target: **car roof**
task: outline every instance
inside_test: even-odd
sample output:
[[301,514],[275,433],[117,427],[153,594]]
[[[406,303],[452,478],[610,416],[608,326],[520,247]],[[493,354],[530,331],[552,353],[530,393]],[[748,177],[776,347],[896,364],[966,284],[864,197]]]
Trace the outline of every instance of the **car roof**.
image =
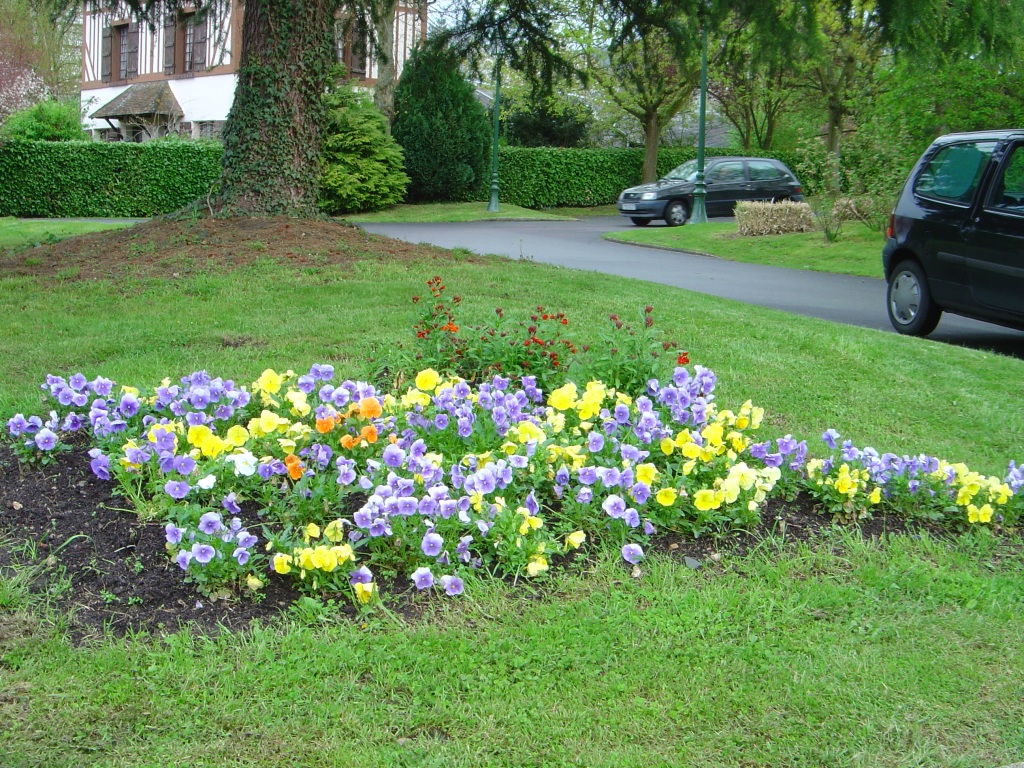
[[765,157],[739,156],[713,156],[706,159],[706,163],[709,164],[713,162],[730,161],[761,160],[776,162],[781,162],[777,158]]
[[953,133],[941,136],[936,139],[934,143],[939,144],[952,143],[962,141],[966,139],[987,140],[1001,140],[1018,136],[1024,136],[1024,128],[1006,129]]

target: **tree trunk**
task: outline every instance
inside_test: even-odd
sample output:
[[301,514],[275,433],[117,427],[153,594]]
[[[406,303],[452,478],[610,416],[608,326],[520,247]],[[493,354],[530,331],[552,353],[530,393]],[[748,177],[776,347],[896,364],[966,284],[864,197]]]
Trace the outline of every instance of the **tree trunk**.
[[396,0],[388,0],[382,10],[381,20],[376,31],[376,35],[378,48],[381,53],[378,57],[377,83],[374,94],[374,103],[386,119],[389,133],[394,116],[394,90],[396,83],[395,41],[394,37]]
[[235,98],[224,128],[224,153],[221,188],[214,207],[221,215],[289,215],[310,218],[318,213],[318,185],[324,111],[322,101],[334,55],[332,37],[338,0],[247,0],[244,5],[241,53]]
[[657,111],[646,115],[643,123],[645,139],[645,148],[642,175],[642,183],[649,183],[657,180],[657,161],[661,127]]

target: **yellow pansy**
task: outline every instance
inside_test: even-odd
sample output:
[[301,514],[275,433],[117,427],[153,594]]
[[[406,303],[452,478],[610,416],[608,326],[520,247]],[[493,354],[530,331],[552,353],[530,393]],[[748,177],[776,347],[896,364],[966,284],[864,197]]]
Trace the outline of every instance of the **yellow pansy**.
[[675,443],[670,437],[666,437],[661,439],[659,446],[664,455],[671,455],[675,448]]
[[868,499],[870,503],[876,505],[880,503],[882,494],[881,487],[876,486],[873,491],[869,494]]
[[703,511],[708,511],[713,509],[717,509],[720,505],[720,501],[715,491],[708,489],[700,489],[694,496],[694,504],[697,509]]
[[968,519],[970,523],[988,523],[992,520],[993,510],[990,504],[985,504],[979,508],[973,504],[967,506],[968,514]]
[[721,482],[718,494],[722,496],[722,500],[726,503],[730,504],[735,503],[739,496],[740,491],[740,487],[738,482],[734,476],[730,476]]
[[289,455],[294,453],[297,446],[296,441],[288,438],[279,438],[278,441],[279,445],[284,452]]
[[269,368],[265,370],[254,384],[254,387],[265,393],[276,394],[280,389],[283,382],[282,376]]
[[339,565],[349,561],[355,562],[355,557],[354,552],[351,546],[346,544],[331,547],[331,549],[337,559]]
[[249,433],[245,428],[240,425],[234,425],[228,429],[225,437],[226,441],[231,445],[235,447],[240,447],[244,445],[249,438]]
[[315,563],[313,557],[314,551],[311,547],[307,547],[298,551],[298,562],[302,569],[307,570],[315,570]]
[[202,425],[195,425],[188,428],[187,439],[188,443],[194,446],[199,447],[207,438],[213,434],[212,430],[208,426]]
[[430,404],[431,400],[429,395],[417,389],[411,388],[402,397],[401,402],[403,407],[407,409],[417,406],[425,407]]
[[649,486],[653,484],[659,474],[654,464],[650,463],[636,465],[635,472],[636,481],[642,482]]
[[264,586],[264,582],[259,578],[253,574],[248,574],[246,578],[246,586],[252,591],[257,591]]
[[321,533],[320,527],[315,523],[311,522],[305,527],[304,532],[304,536],[306,539],[315,538],[319,538]]
[[293,560],[292,556],[284,553],[278,553],[273,556],[272,562],[273,568],[276,573],[283,575],[290,573]]
[[311,407],[308,403],[306,394],[300,390],[290,390],[285,397],[292,405],[292,412],[301,418],[306,416],[311,412]]
[[548,570],[549,566],[547,560],[541,555],[532,555],[527,567],[527,572],[529,576],[534,577],[543,572]]
[[586,534],[580,530],[572,533],[566,536],[566,548],[578,549],[586,540]]
[[559,411],[564,411],[570,408],[575,404],[577,396],[577,388],[574,382],[569,382],[551,393],[548,400],[548,404],[553,408]]
[[530,442],[543,442],[546,438],[546,434],[541,428],[532,422],[523,420],[514,428],[520,443],[523,444]]
[[343,526],[343,522],[341,519],[337,519],[327,524],[323,531],[323,536],[333,543],[336,543],[343,540],[344,536]]
[[336,553],[333,549],[323,545],[319,545],[313,550],[312,561],[315,567],[320,570],[327,572],[331,572],[338,567],[338,558]]
[[354,586],[355,593],[357,598],[360,603],[365,604],[369,603],[372,599],[376,590],[376,586],[374,582],[366,583],[357,582]]
[[674,488],[666,487],[659,490],[655,497],[657,502],[663,506],[671,506],[678,499],[678,493]]
[[414,379],[415,386],[420,390],[425,391],[432,391],[436,388],[440,378],[439,374],[433,368],[428,368],[419,372]]

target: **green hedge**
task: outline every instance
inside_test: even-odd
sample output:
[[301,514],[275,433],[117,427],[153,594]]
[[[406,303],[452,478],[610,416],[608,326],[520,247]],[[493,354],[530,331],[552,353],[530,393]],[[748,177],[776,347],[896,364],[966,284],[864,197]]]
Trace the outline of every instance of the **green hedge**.
[[[40,142],[10,140],[0,144],[0,216],[33,217],[141,217],[173,212],[208,194],[220,173],[222,146],[214,142],[162,141],[144,143]],[[589,149],[503,147],[499,153],[500,201],[530,208],[569,206],[585,207],[613,203],[622,189],[640,183],[644,149]],[[659,175],[696,156],[696,148],[662,148],[657,161]],[[776,152],[772,155],[794,168],[797,158]],[[736,153],[728,150],[708,149],[708,157]],[[489,189],[483,186],[473,198],[486,201]]]
[[[569,206],[585,207],[614,203],[622,189],[640,184],[644,150],[640,148],[626,149],[594,149],[505,147],[499,151],[499,175],[500,197],[503,202],[530,208]],[[660,177],[683,162],[696,158],[696,148],[663,148],[659,150],[657,169]],[[706,152],[707,157],[737,154],[736,150],[709,148]],[[794,158],[773,152],[772,157],[776,157],[792,168]],[[488,199],[486,189],[477,199]]]
[[164,141],[140,143],[10,141],[0,143],[0,216],[37,217],[145,217],[174,211],[207,194],[220,175],[222,146],[214,142]]

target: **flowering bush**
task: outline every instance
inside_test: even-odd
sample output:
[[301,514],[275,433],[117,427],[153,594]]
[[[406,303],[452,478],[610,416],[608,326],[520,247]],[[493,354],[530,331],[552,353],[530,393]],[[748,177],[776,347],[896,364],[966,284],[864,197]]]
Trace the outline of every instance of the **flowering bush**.
[[257,590],[267,577],[283,577],[311,596],[347,593],[359,605],[378,600],[377,575],[404,575],[416,589],[461,594],[472,571],[540,579],[565,552],[594,541],[617,547],[628,563],[640,562],[649,538],[660,531],[703,532],[757,523],[766,500],[802,489],[818,500],[825,511],[846,519],[892,509],[962,527],[1014,525],[1021,519],[1023,472],[1011,463],[1006,479],[983,477],[961,465],[924,457],[898,457],[842,443],[831,429],[823,437],[833,456],[809,459],[807,443],[791,437],[755,442],[764,412],[749,401],[732,410],[715,403],[716,375],[702,366],[678,366],[665,380],[651,379],[638,391],[621,390],[594,378],[581,387],[571,380],[545,393],[532,374],[515,379],[497,373],[475,384],[424,368],[402,392],[380,392],[370,383],[346,380],[336,384],[332,366],[315,365],[306,373],[266,371],[248,389],[201,371],[147,390],[116,386],[110,380],[49,376],[43,387],[58,404],[47,421],[19,414],[7,421],[10,434],[24,452],[50,454],[70,432],[88,432],[92,472],[164,510],[169,557],[208,595],[243,586]]
[[446,286],[440,275],[427,280],[430,301],[415,295],[412,302],[424,309],[413,326],[415,341],[410,349],[401,348],[387,360],[387,367],[399,373],[398,380],[428,366],[476,383],[497,374],[508,377],[532,376],[538,386],[545,390],[553,389],[568,376],[578,380],[598,380],[621,391],[641,392],[648,381],[665,373],[662,358],[671,354],[679,366],[689,362],[688,353],[679,351],[678,341],[658,341],[654,328],[653,306],[647,305],[639,314],[640,325],[635,329],[615,314],[609,315],[609,325],[598,334],[595,342],[583,343],[570,337],[569,320],[564,312],[550,311],[539,305],[525,320],[512,322],[501,307],[495,309],[494,323],[469,326],[458,322],[457,313],[462,301],[460,296],[445,297]]

